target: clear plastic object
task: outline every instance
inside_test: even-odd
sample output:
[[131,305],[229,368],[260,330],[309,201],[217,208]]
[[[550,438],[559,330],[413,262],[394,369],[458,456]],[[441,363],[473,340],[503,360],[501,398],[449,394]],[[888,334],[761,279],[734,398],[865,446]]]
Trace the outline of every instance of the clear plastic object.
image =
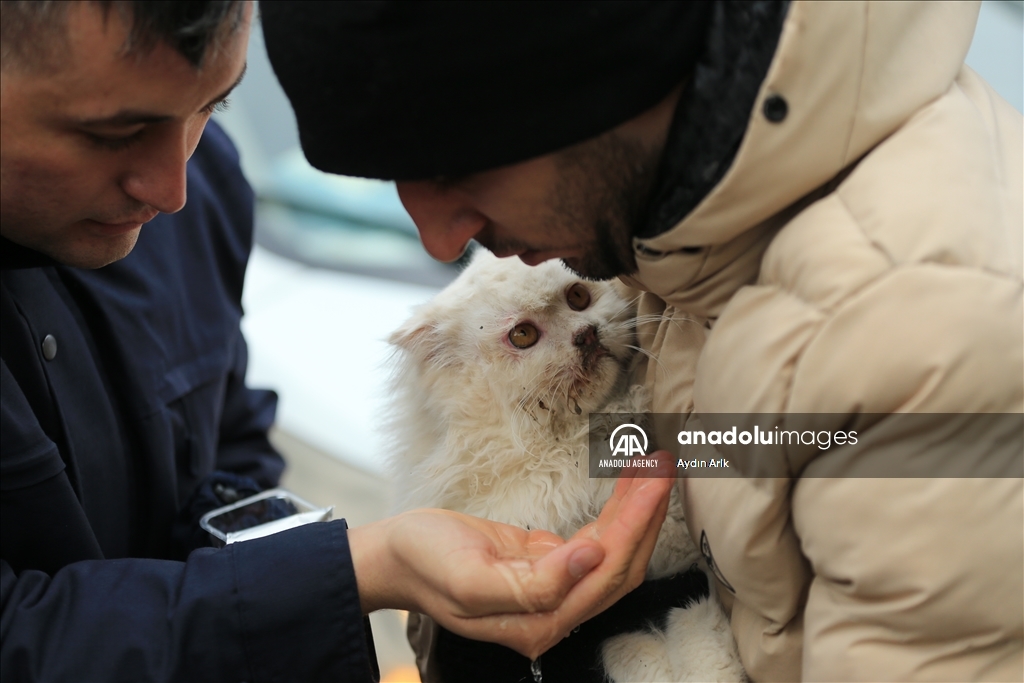
[[334,507],[320,508],[282,488],[274,488],[208,512],[200,519],[200,526],[208,532],[218,546],[259,538],[311,523],[331,520]]

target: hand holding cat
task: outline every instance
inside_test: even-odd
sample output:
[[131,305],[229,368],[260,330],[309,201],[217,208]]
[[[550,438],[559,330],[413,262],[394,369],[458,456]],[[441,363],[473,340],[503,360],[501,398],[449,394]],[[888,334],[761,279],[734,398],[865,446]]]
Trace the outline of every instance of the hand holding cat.
[[430,509],[415,510],[349,531],[349,540],[364,613],[383,608],[409,609],[428,614],[444,627],[466,637],[503,644],[533,659],[561,640],[576,625],[602,611],[641,583],[664,517],[674,479],[634,478],[626,472],[597,520],[566,541],[546,531],[526,530],[449,511]]

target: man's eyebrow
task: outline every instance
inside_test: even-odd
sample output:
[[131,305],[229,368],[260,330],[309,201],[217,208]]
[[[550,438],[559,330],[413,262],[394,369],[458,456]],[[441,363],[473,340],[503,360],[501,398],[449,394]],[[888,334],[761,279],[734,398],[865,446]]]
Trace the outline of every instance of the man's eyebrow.
[[[173,119],[171,116],[131,110],[124,110],[110,116],[92,119],[81,119],[76,122],[83,126],[128,126],[142,124],[160,123]],[[203,110],[209,110],[215,105],[226,100],[232,91],[237,87],[244,77],[247,67],[247,62],[243,67],[239,75],[227,89],[215,97],[203,107]]]

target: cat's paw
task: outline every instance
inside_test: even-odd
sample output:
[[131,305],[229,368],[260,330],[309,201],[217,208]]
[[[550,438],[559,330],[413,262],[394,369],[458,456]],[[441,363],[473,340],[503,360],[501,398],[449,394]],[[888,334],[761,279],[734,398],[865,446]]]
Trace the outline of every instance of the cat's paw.
[[717,600],[707,596],[683,608],[673,608],[669,613],[665,630],[652,630],[626,633],[608,639],[602,645],[602,660],[606,674],[615,683],[697,683],[742,683],[748,680],[740,660],[729,622]]
[[729,622],[717,600],[708,596],[684,608],[674,608],[669,614],[664,638],[673,677],[664,679],[674,681],[733,682],[748,680],[742,666]]
[[674,681],[671,664],[667,651],[664,634],[658,631],[640,631],[622,634],[608,639],[602,644],[602,657],[605,673],[615,683],[651,683],[667,681]]

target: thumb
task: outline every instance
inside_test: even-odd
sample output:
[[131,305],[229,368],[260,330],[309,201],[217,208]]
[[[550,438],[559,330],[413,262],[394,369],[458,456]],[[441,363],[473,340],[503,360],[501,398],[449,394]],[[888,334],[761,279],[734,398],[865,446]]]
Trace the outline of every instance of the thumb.
[[[520,587],[518,598],[523,609],[530,612],[546,612],[558,608],[567,594],[578,581],[589,573],[604,560],[605,551],[601,544],[591,539],[580,538],[568,542],[533,562],[527,572],[522,572],[523,562],[511,562],[505,568],[506,579]],[[518,576],[507,576],[511,572]]]

